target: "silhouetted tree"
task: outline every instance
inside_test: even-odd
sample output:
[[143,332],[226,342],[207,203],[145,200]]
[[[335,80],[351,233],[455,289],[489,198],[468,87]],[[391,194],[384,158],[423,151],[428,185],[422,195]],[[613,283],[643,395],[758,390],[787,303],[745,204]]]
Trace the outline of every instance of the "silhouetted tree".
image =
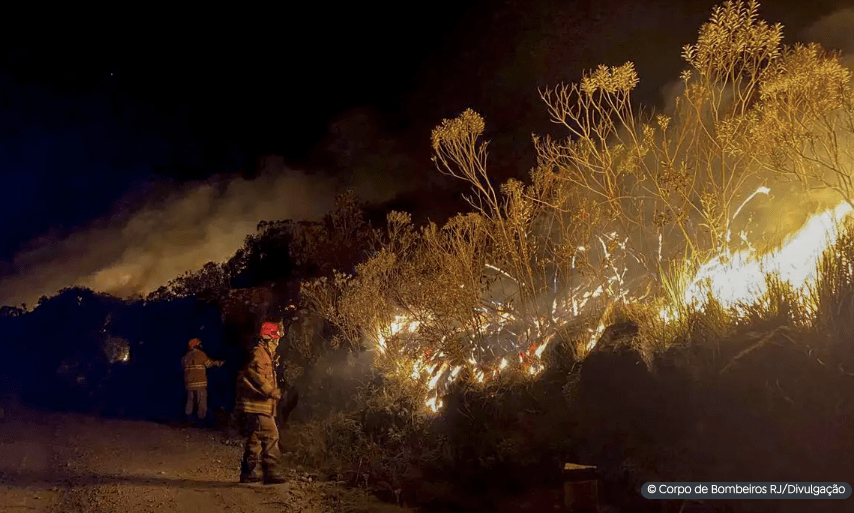
[[209,262],[200,269],[186,272],[150,294],[146,299],[154,301],[193,296],[204,301],[214,302],[229,292],[231,277],[227,265]]
[[2,306],[0,309],[0,318],[8,318],[17,317],[24,314],[25,310],[21,308],[12,306]]

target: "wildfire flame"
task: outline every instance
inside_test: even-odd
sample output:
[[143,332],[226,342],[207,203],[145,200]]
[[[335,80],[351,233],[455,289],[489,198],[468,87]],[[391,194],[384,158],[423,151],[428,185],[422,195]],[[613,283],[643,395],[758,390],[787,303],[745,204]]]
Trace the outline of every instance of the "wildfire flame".
[[[838,224],[854,210],[849,203],[843,202],[835,207],[810,217],[801,229],[787,237],[779,248],[766,254],[760,254],[751,246],[746,234],[740,233],[740,239],[747,243],[747,250],[736,252],[726,250],[708,260],[686,281],[687,285],[673,302],[659,310],[660,319],[670,323],[679,317],[678,304],[704,307],[710,293],[723,307],[734,309],[754,303],[767,292],[766,274],[776,274],[796,291],[804,292],[815,279],[817,264],[822,252],[838,237]],[[600,285],[592,290],[580,287],[567,291],[565,297],[552,301],[550,323],[538,318],[526,319],[501,307],[478,312],[483,322],[477,331],[479,335],[497,340],[509,341],[518,354],[519,370],[523,375],[536,376],[544,370],[542,355],[556,335],[556,329],[578,315],[591,299],[604,295],[604,287]],[[425,403],[429,411],[438,412],[442,407],[442,391],[459,377],[464,367],[469,365],[472,379],[480,384],[497,377],[512,366],[507,353],[496,355],[493,347],[478,347],[479,354],[472,354],[464,364],[455,364],[443,353],[427,353],[416,360],[409,375],[412,380],[425,379],[429,393]],[[386,352],[389,337],[411,335],[418,330],[420,323],[400,314],[391,324],[377,331],[377,347],[380,352]],[[627,296],[625,284],[626,269],[621,269],[612,264],[609,285],[615,285],[611,300],[634,301],[639,299]],[[602,319],[595,330],[591,328],[586,350],[592,350],[604,331],[606,322]],[[625,250],[625,241],[618,241],[616,232],[599,239],[603,250],[609,257],[609,242]],[[733,217],[737,216],[749,201],[759,194],[769,194],[769,188],[760,187],[743,202]],[[488,268],[512,279],[510,274],[488,263]]]
[[[686,305],[705,305],[709,292],[723,307],[732,308],[757,302],[767,291],[766,274],[777,274],[783,282],[789,283],[796,292],[805,292],[815,279],[818,261],[823,251],[837,239],[839,222],[852,213],[852,206],[845,201],[834,208],[812,216],[799,231],[789,236],[780,248],[765,255],[758,255],[751,249],[736,253],[716,256],[700,267],[679,300]],[[679,315],[671,305],[661,310],[660,315],[664,321],[674,320]]]

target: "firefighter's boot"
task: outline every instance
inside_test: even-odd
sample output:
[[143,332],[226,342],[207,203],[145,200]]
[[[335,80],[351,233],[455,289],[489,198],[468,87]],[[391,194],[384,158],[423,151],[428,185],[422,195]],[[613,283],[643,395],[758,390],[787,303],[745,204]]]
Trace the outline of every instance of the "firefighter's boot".
[[277,484],[281,484],[287,482],[288,480],[284,475],[276,471],[268,471],[265,475],[263,479],[264,484],[269,485]]
[[269,461],[267,462],[263,462],[262,465],[264,476],[264,484],[270,485],[277,484],[281,484],[287,482],[288,480],[280,470],[280,465],[278,461],[274,463]]
[[248,464],[244,461],[241,466],[240,483],[255,483],[262,482],[264,479],[260,472],[257,471],[257,465],[253,464]]

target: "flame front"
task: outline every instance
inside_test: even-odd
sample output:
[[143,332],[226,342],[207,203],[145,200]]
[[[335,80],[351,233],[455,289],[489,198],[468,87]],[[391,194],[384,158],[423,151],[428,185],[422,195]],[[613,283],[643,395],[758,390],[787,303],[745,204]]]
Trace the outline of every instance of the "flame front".
[[[764,255],[758,255],[752,250],[716,256],[700,267],[679,299],[683,305],[704,305],[709,293],[724,307],[729,308],[752,304],[759,300],[767,291],[766,275],[775,274],[783,281],[791,285],[795,291],[803,293],[815,280],[818,262],[823,251],[837,239],[839,223],[853,211],[849,203],[843,202],[834,208],[812,216],[799,231],[788,237],[781,248]],[[660,311],[661,319],[668,321],[674,320],[679,316],[675,305],[669,305]]]
[[[573,288],[551,302],[550,318],[526,317],[494,303],[492,308],[474,313],[481,321],[480,326],[470,334],[459,334],[473,341],[481,340],[465,362],[454,362],[442,352],[434,353],[427,350],[415,360],[407,376],[414,381],[423,380],[429,393],[424,403],[429,412],[441,411],[443,394],[467,367],[471,383],[485,383],[498,378],[510,369],[522,376],[537,376],[545,369],[544,354],[550,343],[557,335],[557,329],[583,312],[589,301],[604,294],[603,285]],[[767,291],[766,275],[775,274],[798,292],[804,293],[816,277],[818,262],[824,250],[837,239],[839,222],[852,213],[851,204],[843,202],[835,207],[810,217],[800,230],[789,236],[778,249],[759,255],[743,232],[739,237],[749,248],[740,252],[722,251],[699,266],[693,276],[681,278],[687,283],[680,294],[659,310],[659,317],[667,323],[678,319],[680,308],[689,305],[703,308],[711,294],[724,308],[734,309],[757,302]],[[397,336],[408,338],[417,333],[420,323],[408,316],[399,315],[386,327],[376,333],[377,347],[380,352],[387,351],[387,339]],[[619,292],[610,296],[611,301],[639,301],[638,297],[625,293],[627,269],[611,266],[609,285]],[[605,330],[605,317],[591,331],[585,349],[591,351]],[[607,257],[609,244],[618,240],[615,232],[600,241]],[[770,191],[763,187],[754,192],[736,211],[734,219],[751,198],[761,193],[766,194]],[[512,279],[510,274],[489,263],[488,268]]]

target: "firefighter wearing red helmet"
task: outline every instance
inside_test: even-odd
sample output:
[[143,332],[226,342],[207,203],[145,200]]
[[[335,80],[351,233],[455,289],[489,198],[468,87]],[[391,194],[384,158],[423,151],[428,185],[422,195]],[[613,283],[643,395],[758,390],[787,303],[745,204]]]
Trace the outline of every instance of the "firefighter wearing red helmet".
[[201,348],[201,339],[195,338],[188,342],[188,349],[182,359],[187,397],[185,413],[189,420],[195,409],[199,420],[204,421],[207,416],[207,379],[206,370],[211,367],[224,365],[225,361],[212,360]]
[[275,361],[279,340],[284,336],[283,323],[265,322],[261,325],[259,341],[252,350],[248,364],[239,374],[237,388],[237,409],[242,413],[248,437],[245,448],[241,465],[240,483],[263,481],[266,484],[284,483],[286,479],[279,472],[281,455],[279,447],[279,435],[275,417],[276,404],[283,397],[276,378]]

